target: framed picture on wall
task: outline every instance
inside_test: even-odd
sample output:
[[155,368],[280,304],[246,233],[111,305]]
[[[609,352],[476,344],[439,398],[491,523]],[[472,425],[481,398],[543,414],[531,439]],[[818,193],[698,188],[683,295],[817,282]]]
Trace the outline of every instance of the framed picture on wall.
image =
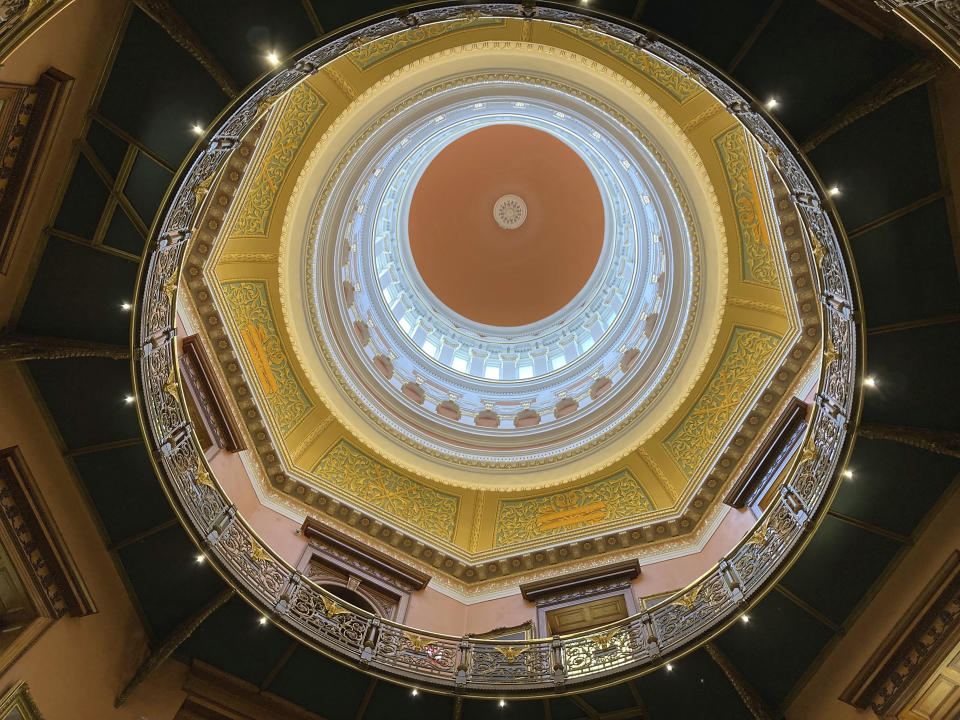
[[20,682],[5,694],[0,701],[0,720],[44,720],[31,696],[26,682]]

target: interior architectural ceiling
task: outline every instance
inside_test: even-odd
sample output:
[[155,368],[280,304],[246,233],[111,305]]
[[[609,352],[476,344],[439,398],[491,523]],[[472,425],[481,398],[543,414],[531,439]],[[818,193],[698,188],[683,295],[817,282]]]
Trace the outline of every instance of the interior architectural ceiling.
[[[230,386],[254,397],[260,411],[247,422],[261,456],[261,494],[302,515],[341,502],[365,512],[360,528],[375,523],[404,531],[403,547],[437,545],[456,561],[449,572],[473,583],[487,578],[469,564],[625,529],[633,531],[631,547],[659,538],[673,550],[705,541],[701,520],[715,526],[723,512],[716,506],[733,469],[725,450],[747,459],[790,397],[810,392],[820,373],[811,351],[820,343],[805,253],[787,258],[773,188],[782,184],[761,146],[714,97],[674,69],[594,30],[518,19],[465,16],[370,43],[334,60],[274,101],[245,138],[234,170],[210,181],[205,197],[216,198],[186,285],[184,315],[210,335],[210,349],[224,359]],[[531,316],[487,324],[482,307],[499,304],[499,313],[537,310],[522,298],[529,292],[558,294]],[[502,228],[493,214],[499,198],[520,196],[526,215],[518,228]],[[518,163],[533,142],[545,165]]]
[[[805,340],[804,300],[821,278],[813,252],[791,259],[790,242],[809,242],[769,145],[738,129],[730,107],[702,89],[708,61],[729,71],[803,145],[847,228],[863,289],[872,388],[867,388],[862,436],[819,528],[770,592],[753,595],[749,623],[726,624],[710,644],[637,679],[568,698],[505,703],[421,694],[357,673],[258,619],[269,602],[240,582],[242,598],[222,601],[178,652],[180,659],[207,662],[329,718],[393,717],[414,701],[416,712],[439,717],[766,717],[787,706],[818,657],[856,616],[857,608],[960,470],[956,460],[895,442],[900,426],[957,429],[955,358],[960,347],[960,291],[949,219],[953,201],[938,158],[938,99],[931,79],[943,65],[894,16],[854,2],[745,2],[740,6],[590,0],[587,22],[556,28],[468,13],[444,38],[394,13],[397,46],[358,39],[350,54],[291,86],[268,84],[296,63],[271,71],[269,60],[388,5],[374,2],[173,3],[165,17],[148,1],[128,7],[16,329],[25,334],[127,345],[129,315],[103,311],[132,301],[131,288],[149,225],[181,160],[194,161],[192,125],[203,127],[249,81],[240,101],[250,125],[223,168],[193,189],[204,221],[167,259],[184,265],[181,282],[156,289],[177,299],[181,332],[198,329],[236,403],[255,460],[247,469],[264,502],[292,516],[313,514],[416,564],[402,543],[438,551],[428,566],[438,582],[458,582],[484,551],[531,574],[539,543],[594,558],[610,537],[625,554],[657,558],[661,533],[682,544],[681,527],[702,533],[732,477],[787,401],[822,382],[820,355],[844,351]],[[128,369],[112,359],[29,363],[29,372],[103,524],[105,539],[157,645],[224,589],[213,563],[195,564],[195,531],[181,528],[159,488],[132,411],[116,413],[117,399],[130,392]],[[454,182],[472,182],[444,167],[444,151],[494,132],[544,130],[559,111],[567,121],[549,137],[573,150],[592,177],[538,198],[528,188],[503,188],[494,163],[476,167],[476,205],[449,206]],[[483,83],[464,83],[423,100],[451,105],[417,118],[398,107],[413,90],[400,82],[410,60],[423,60],[424,87],[432,64],[464,62],[452,75],[461,80],[481,73],[458,48],[483,41],[489,32],[509,55],[534,44],[558,49],[536,70],[506,80],[523,98],[500,96],[458,102]],[[718,380],[739,327],[776,337],[763,370],[777,391],[767,401],[759,379],[747,386],[692,468],[669,450],[669,436]],[[577,192],[583,218],[596,188],[604,224],[598,257],[584,250],[582,274],[531,273],[514,240],[568,208],[556,198]],[[630,473],[652,508],[615,518],[592,510],[558,529],[534,521],[530,541],[497,549],[494,518],[503,502],[556,513],[620,471]],[[405,508],[365,498],[324,480],[323,460],[373,468],[391,497],[459,498],[452,540],[419,542]],[[680,363],[695,350],[671,347],[691,318],[680,309],[713,292],[716,305],[698,304],[691,325],[715,333],[698,347],[702,363],[659,411],[643,408],[629,428],[610,425],[601,453],[592,451],[590,434],[633,402],[670,393],[642,383],[672,351]],[[606,46],[597,11],[615,12],[677,38],[701,56],[697,71],[681,73],[635,45]],[[490,255],[463,244],[449,260],[461,265],[509,258],[523,283],[497,296],[482,264],[461,284],[443,274],[442,238],[474,211],[470,242],[490,242]],[[609,123],[628,85],[660,112],[644,114],[645,145],[628,130],[574,133],[577,121]],[[348,111],[380,91],[378,108],[397,107],[396,123],[413,118],[406,147],[376,142],[377,117]],[[322,144],[343,153],[366,129],[372,134],[341,171],[370,181],[338,184],[323,174]],[[342,234],[359,202],[365,221],[399,229],[380,243],[350,243]],[[196,455],[185,455],[183,488],[209,498],[218,480]],[[606,282],[615,289],[607,312],[630,322],[583,324],[592,298]],[[255,286],[243,298],[262,305],[246,328],[227,301],[230,282]],[[608,241],[618,202],[634,208],[629,250]],[[521,368],[518,336],[533,331],[555,343]],[[275,563],[271,547],[240,547],[235,569]],[[697,254],[713,280],[675,299],[670,293],[692,275]],[[550,72],[546,64],[575,59],[606,81]],[[586,311],[564,336],[548,323],[558,307]],[[759,238],[775,263],[750,264],[743,237]],[[684,220],[682,201],[693,209],[688,245],[670,246]],[[585,91],[571,106],[556,108],[557,96],[571,96],[543,79]],[[330,215],[313,212],[324,184],[330,184]],[[403,174],[372,176],[387,153]],[[711,260],[704,255],[710,231],[727,241]],[[429,441],[417,447],[379,417]],[[629,283],[610,258],[615,250],[628,260]],[[604,177],[604,157],[631,162]],[[498,467],[490,448],[510,453],[512,467]],[[246,236],[236,231],[241,207],[250,207]],[[607,190],[608,178],[630,180],[622,194]],[[275,367],[298,391],[283,397]],[[519,465],[542,446],[548,462]],[[223,129],[222,120],[210,125],[198,148]],[[742,210],[753,204],[753,225],[741,226]],[[690,150],[674,154],[668,130]],[[444,581],[445,558],[462,574]],[[503,398],[536,387],[512,407]],[[783,279],[810,279],[805,292]],[[388,192],[410,205],[379,202]],[[370,531],[395,533],[380,545]],[[561,458],[563,446],[585,449]]]
[[[442,690],[494,695],[546,693],[649,671],[735,616],[732,611],[764,586],[819,520],[849,449],[848,425],[858,416],[857,287],[847,274],[846,247],[815,180],[786,140],[727,82],[678,49],[630,28],[558,8],[526,12],[516,5],[424,8],[399,20],[386,17],[300,52],[240,98],[208,130],[161,212],[135,312],[137,393],[162,477],[180,514],[222,571],[303,640],[347,663]],[[786,448],[758,517],[714,568],[641,614],[619,621],[599,639],[587,631],[518,646],[505,668],[495,646],[404,627],[339,602],[297,571],[248,524],[258,511],[238,500],[236,485],[221,483],[194,436],[180,383],[174,335],[182,320],[184,333],[204,332],[260,459],[244,466],[260,497],[307,514],[328,509],[345,531],[441,574],[456,593],[507,589],[510,574],[544,575],[573,560],[587,568],[619,557],[698,551],[728,510],[719,500],[795,398],[814,405],[803,441]],[[563,294],[520,324],[491,324],[444,289],[424,256],[418,192],[447,173],[442,194],[477,190],[471,235],[438,222],[450,250],[443,272],[470,272],[451,262],[460,244],[498,242],[524,276],[543,276],[549,262],[539,256],[551,218],[588,234],[580,272]],[[503,131],[546,145],[543,162],[566,163],[588,206],[580,218],[566,187],[550,198],[532,192],[517,161],[475,169],[463,154],[451,170],[445,156],[463,143],[510,142]],[[497,293],[495,261],[480,288]]]

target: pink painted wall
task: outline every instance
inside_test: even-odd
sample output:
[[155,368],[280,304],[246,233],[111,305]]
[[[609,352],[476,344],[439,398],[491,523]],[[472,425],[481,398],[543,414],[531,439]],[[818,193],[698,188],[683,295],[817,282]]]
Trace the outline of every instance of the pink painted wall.
[[[405,623],[419,628],[457,636],[470,632],[482,633],[495,628],[517,625],[535,618],[534,605],[525,601],[519,593],[500,598],[465,605],[429,586],[414,595],[409,604]],[[272,548],[293,566],[297,564],[306,546],[305,542],[297,533],[300,523],[260,503],[239,455],[220,451],[209,460],[217,479],[251,525]],[[657,595],[678,589],[702,575],[739,542],[756,520],[750,510],[730,509],[700,552],[649,564],[642,564],[641,576],[632,584],[635,596]],[[625,556],[611,556],[611,562]]]

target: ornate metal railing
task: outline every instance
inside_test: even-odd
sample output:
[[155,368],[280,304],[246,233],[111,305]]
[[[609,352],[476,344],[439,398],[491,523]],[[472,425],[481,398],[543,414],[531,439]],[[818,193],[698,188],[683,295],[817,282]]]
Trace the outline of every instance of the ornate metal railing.
[[960,0],[875,0],[876,5],[884,10],[894,12],[928,39],[960,68]]
[[[789,138],[744,90],[684,49],[637,26],[591,11],[574,11],[562,4],[435,4],[379,16],[325,37],[248,91],[221,115],[206,139],[182,167],[154,224],[140,277],[133,335],[133,365],[141,418],[158,473],[181,520],[221,574],[266,615],[312,647],[343,662],[404,684],[470,695],[506,697],[579,691],[653,669],[723,629],[782,574],[807,540],[834,493],[838,473],[850,450],[850,427],[859,415],[862,340],[855,319],[860,292],[847,269],[853,267],[846,241],[813,172]],[[526,18],[584,25],[645,50],[693,77],[720,100],[760,142],[777,167],[808,232],[807,249],[816,266],[825,347],[818,395],[802,452],[780,492],[749,535],[703,577],[640,614],[595,630],[545,639],[502,641],[452,637],[400,625],[347,605],[301,575],[260,540],[216,481],[195,438],[182,393],[174,343],[177,285],[185,251],[209,183],[266,103],[359,42],[469,13]]]

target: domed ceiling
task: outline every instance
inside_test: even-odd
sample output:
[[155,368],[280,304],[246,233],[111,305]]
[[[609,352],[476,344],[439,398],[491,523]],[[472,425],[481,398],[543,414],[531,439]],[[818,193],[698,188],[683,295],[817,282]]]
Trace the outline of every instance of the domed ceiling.
[[787,194],[762,146],[714,96],[669,64],[587,27],[468,15],[362,44],[259,107],[260,115],[224,173],[203,191],[216,195],[181,304],[186,322],[207,329],[212,352],[237,358],[225,366],[241,408],[255,404],[249,427],[262,461],[251,473],[263,500],[290,513],[330,512],[402,549],[435,548],[454,581],[472,583],[542,565],[521,554],[628,530],[615,552],[652,543],[663,553],[701,545],[727,511],[717,500],[733,466],[765,432],[790,397],[808,395],[819,373],[819,331],[806,254],[785,251],[788,229],[774,204]]
[[[851,311],[854,301],[839,242],[812,183],[780,136],[727,84],[671,47],[614,24],[597,24],[561,10],[534,20],[511,7],[492,12],[459,8],[424,10],[325,43],[268,77],[219,120],[175,195],[145,277],[144,299],[139,307],[144,407],[170,488],[228,572],[285,618],[292,598],[316,592],[247,523],[263,505],[293,519],[319,515],[351,536],[430,571],[433,586],[465,602],[516,590],[517,581],[639,556],[646,563],[697,553],[716,535],[724,561],[666,602],[634,631],[672,648],[723,619],[791,553],[835,479],[855,398],[856,348]],[[173,334],[197,334],[218,367],[248,438],[242,480],[218,475],[195,448],[169,347]],[[799,402],[810,422],[779,453],[759,505],[736,513],[723,501],[751,463],[776,444],[782,418]],[[623,648],[615,666],[649,663],[648,650]],[[348,613],[320,593],[326,616]],[[320,639],[291,614],[294,632]]]

